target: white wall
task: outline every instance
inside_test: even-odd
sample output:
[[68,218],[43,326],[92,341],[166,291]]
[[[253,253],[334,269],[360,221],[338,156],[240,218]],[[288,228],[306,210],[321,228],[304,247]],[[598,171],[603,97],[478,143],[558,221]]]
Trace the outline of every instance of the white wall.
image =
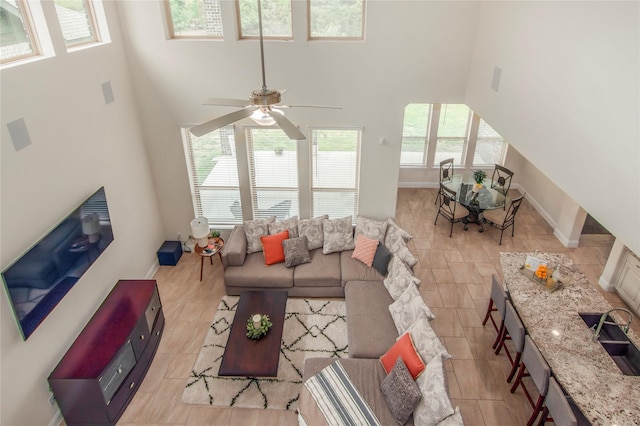
[[[466,96],[466,103],[500,132],[538,171],[532,173],[544,176],[581,206],[635,253],[640,253],[640,97],[640,2],[483,2],[479,10],[478,30]],[[542,200],[547,194],[538,190],[547,184],[518,179],[528,190],[540,192],[538,200],[549,210],[559,207]],[[499,91],[495,92],[490,87],[495,66],[502,68]]]
[[[366,42],[327,42],[306,40],[306,2],[298,0],[293,3],[294,41],[265,41],[266,77],[270,88],[287,88],[283,103],[339,105],[343,110],[291,109],[286,115],[306,132],[308,125],[360,125],[364,127],[361,168],[360,214],[380,218],[395,214],[400,144],[404,106],[428,96],[436,101],[463,102],[475,27],[477,3],[471,2],[367,1]],[[250,91],[261,88],[259,48],[256,40],[236,40],[234,2],[223,1],[224,41],[166,40],[161,2],[121,2],[119,6],[126,31],[134,82],[164,222],[165,231],[173,237],[179,232],[187,236],[193,213],[178,124],[195,124],[230,111],[232,109],[200,105],[208,97],[248,98]],[[378,143],[380,136],[388,140],[384,146]]]
[[[98,188],[105,186],[115,239],[99,259],[76,284],[27,341],[22,341],[5,293],[0,297],[2,405],[0,423],[4,425],[46,425],[51,419],[55,410],[48,403],[47,377],[119,278],[144,278],[154,263],[156,251],[163,239],[154,188],[132,94],[128,68],[123,51],[116,10],[113,3],[107,2],[105,8],[111,29],[112,43],[68,54],[61,39],[54,39],[55,57],[3,69],[1,73],[1,190],[0,253],[1,269],[5,268]],[[33,144],[17,152],[14,148],[5,124],[24,117]],[[103,100],[101,83],[111,81],[116,102],[107,105]],[[57,22],[53,2],[44,2],[43,7],[50,28],[56,28]],[[59,28],[54,34],[60,36]]]

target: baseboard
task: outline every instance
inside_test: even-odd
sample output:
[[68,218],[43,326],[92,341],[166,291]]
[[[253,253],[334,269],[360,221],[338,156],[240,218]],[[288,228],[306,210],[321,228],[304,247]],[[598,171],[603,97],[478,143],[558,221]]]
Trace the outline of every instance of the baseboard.
[[63,417],[60,410],[58,408],[54,414],[54,415],[50,421],[49,420],[48,426],[60,426],[63,420]]
[[398,185],[399,188],[438,188],[439,186],[438,182],[399,182]]
[[151,266],[145,277],[147,279],[151,279],[155,274],[159,268],[159,261],[156,259]]
[[531,196],[524,186],[521,184],[515,184],[511,187],[518,190],[523,194],[527,193],[526,199],[536,210],[551,227],[555,229],[557,227],[557,223],[549,214],[544,208],[535,198]]
[[579,240],[570,240],[556,228],[555,230],[554,228],[554,236],[566,247],[571,248],[575,248],[579,246]]
[[610,292],[615,292],[616,290],[615,286],[609,283],[609,281],[604,278],[602,277],[604,276],[600,276],[598,283],[605,291]]

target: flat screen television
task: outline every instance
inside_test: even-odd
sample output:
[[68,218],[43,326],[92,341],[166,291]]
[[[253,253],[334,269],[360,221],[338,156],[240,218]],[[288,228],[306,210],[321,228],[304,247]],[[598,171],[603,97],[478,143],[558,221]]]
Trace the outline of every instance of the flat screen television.
[[2,272],[3,283],[23,338],[27,339],[111,243],[114,239],[104,186],[101,187],[37,242],[24,254]]

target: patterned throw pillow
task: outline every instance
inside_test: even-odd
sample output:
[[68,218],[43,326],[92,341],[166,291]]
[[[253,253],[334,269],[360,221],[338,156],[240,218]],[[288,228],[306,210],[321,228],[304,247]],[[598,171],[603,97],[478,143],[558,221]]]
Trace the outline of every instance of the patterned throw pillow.
[[402,260],[395,255],[394,254],[389,265],[389,272],[387,276],[383,281],[384,285],[394,301],[398,299],[404,290],[411,284],[419,286],[421,282],[418,278],[414,276]]
[[390,218],[388,218],[388,225],[384,241],[384,245],[389,248],[401,237],[405,242],[409,242],[413,238],[412,235],[400,227]]
[[426,318],[420,318],[409,327],[406,332],[410,333],[415,343],[415,346],[418,352],[424,361],[428,363],[434,358],[440,355],[446,359],[452,358],[438,337]]
[[415,322],[422,317],[431,320],[436,318],[424,301],[416,286],[410,284],[396,301],[390,304],[388,308],[390,312],[395,325],[399,334],[403,333]]
[[298,237],[306,236],[308,243],[308,249],[311,250],[323,247],[324,240],[323,225],[323,220],[328,219],[328,215],[324,215],[313,219],[307,219],[299,220],[298,225]]
[[284,262],[285,256],[283,246],[283,241],[289,238],[288,230],[286,230],[277,234],[266,236],[261,236],[260,240],[263,247],[263,252],[266,266]]
[[351,257],[355,259],[359,260],[367,266],[371,267],[380,241],[373,239],[369,238],[363,235],[358,235],[356,241],[356,246]]
[[446,418],[436,425],[439,426],[464,426],[464,424],[460,410],[458,406],[454,409],[454,414]]
[[388,266],[390,261],[393,255],[383,244],[379,244],[376,251],[372,264],[372,267],[378,271],[382,276],[386,276],[388,272]]
[[420,390],[416,382],[411,375],[402,359],[399,356],[394,367],[381,383],[381,390],[389,408],[394,418],[399,424],[404,425],[411,415],[415,407],[422,397]]
[[390,247],[390,251],[395,254],[405,263],[411,268],[416,265],[418,261],[412,253],[408,247],[406,242],[401,237]]
[[287,219],[279,221],[278,220],[268,225],[268,230],[270,235],[276,234],[285,230],[289,230],[289,238],[294,238],[298,237],[298,216],[294,216]]
[[386,353],[379,358],[387,374],[390,373],[398,358],[400,356],[414,379],[418,378],[425,369],[425,365],[413,342],[412,336],[408,333],[403,333],[396,341]]
[[267,226],[275,221],[275,215],[268,218],[248,221],[244,221],[244,227],[247,243],[247,253],[249,254],[262,251],[262,247],[260,237],[263,236],[269,235]]
[[424,374],[416,380],[422,394],[422,400],[416,405],[414,412],[414,420],[415,424],[434,426],[455,413],[447,392],[446,379],[446,372],[444,366],[442,356],[437,356],[427,364]]
[[355,248],[355,242],[353,236],[352,216],[348,216],[344,218],[331,220],[327,219],[323,219],[323,230],[324,234],[323,253],[326,254],[348,250],[351,250]]
[[291,238],[282,242],[284,249],[285,260],[284,260],[286,267],[292,267],[300,264],[312,262],[311,260],[306,237],[300,237],[296,238]]
[[363,217],[364,216],[357,216],[356,221],[355,234],[356,240],[359,235],[364,235],[369,238],[377,240],[382,243],[384,243],[385,236],[388,225],[388,221],[377,221]]

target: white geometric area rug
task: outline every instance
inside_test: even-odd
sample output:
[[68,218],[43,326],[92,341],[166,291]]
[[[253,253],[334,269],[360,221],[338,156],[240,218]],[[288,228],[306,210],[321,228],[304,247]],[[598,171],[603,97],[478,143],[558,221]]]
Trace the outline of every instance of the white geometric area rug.
[[293,410],[297,408],[302,382],[304,360],[313,357],[335,357],[344,358],[348,357],[345,303],[339,300],[327,300],[291,298],[287,300],[281,350],[277,377],[270,378],[238,377],[221,377],[217,375],[239,298],[235,296],[224,296],[219,305],[214,318],[186,385],[182,398],[183,403],[209,405],[213,406]]

